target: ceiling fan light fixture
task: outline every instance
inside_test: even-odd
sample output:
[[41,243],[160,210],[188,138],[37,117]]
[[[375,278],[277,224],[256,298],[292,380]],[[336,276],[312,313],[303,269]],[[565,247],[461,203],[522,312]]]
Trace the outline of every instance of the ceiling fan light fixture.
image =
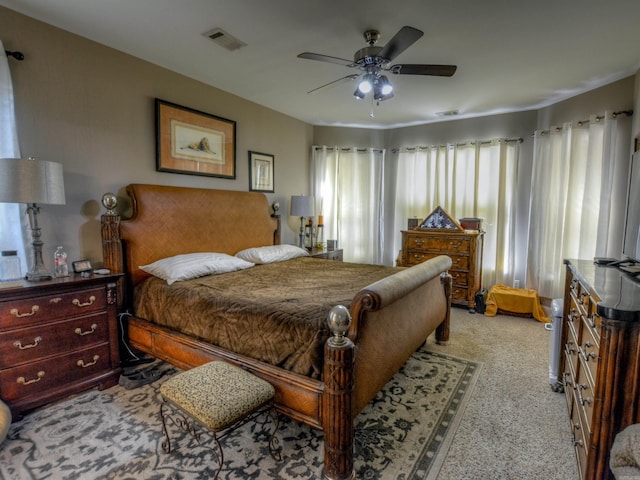
[[380,91],[382,95],[388,95],[392,93],[393,91],[393,85],[391,84],[386,76],[383,75],[379,77],[378,84],[380,88]]
[[359,100],[364,99],[365,95],[365,94],[360,91],[359,87],[355,89],[354,96],[354,97]]
[[364,94],[369,93],[372,89],[376,79],[374,75],[370,73],[366,73],[363,77],[362,81],[359,83],[358,88],[359,91]]

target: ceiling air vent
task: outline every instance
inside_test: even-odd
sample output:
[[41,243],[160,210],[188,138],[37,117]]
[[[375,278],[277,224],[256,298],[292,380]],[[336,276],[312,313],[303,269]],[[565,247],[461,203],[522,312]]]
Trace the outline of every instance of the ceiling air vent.
[[236,50],[247,45],[247,44],[238,39],[231,35],[227,32],[220,28],[216,28],[203,34],[217,44],[230,51]]

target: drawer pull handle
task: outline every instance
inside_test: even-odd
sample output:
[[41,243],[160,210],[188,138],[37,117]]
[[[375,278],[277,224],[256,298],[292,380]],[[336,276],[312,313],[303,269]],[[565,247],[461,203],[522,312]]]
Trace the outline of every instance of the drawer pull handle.
[[452,259],[452,263],[457,265],[457,264],[461,262],[461,258],[457,257]]
[[417,260],[421,260],[424,259],[425,256],[422,254],[414,254],[414,258]]
[[415,243],[416,246],[420,246],[419,247],[424,245],[425,241],[423,240],[416,240]]
[[32,384],[38,382],[44,377],[45,373],[44,371],[39,371],[37,374],[37,378],[29,380],[27,380],[23,377],[18,377],[16,382],[22,385],[27,385]]
[[85,303],[81,303],[80,300],[76,299],[75,299],[72,301],[73,305],[80,307],[84,307],[92,305],[95,302],[96,298],[96,297],[92,295],[92,296],[89,297],[89,301]]
[[49,301],[50,303],[57,304],[61,301],[62,301],[62,298],[60,297],[54,297],[56,298],[51,298]]
[[42,340],[43,339],[39,336],[38,336],[34,338],[34,343],[32,344],[22,345],[21,341],[15,341],[13,345],[21,350],[24,350],[37,347]]
[[99,355],[94,355],[93,357],[93,361],[85,364],[83,360],[78,360],[77,364],[79,367],[86,368],[95,365],[99,359],[100,358]]
[[91,325],[91,330],[83,332],[81,328],[79,327],[74,330],[75,333],[81,336],[88,335],[94,333],[97,329],[99,327],[95,323]]
[[462,246],[462,242],[458,241],[450,241],[450,246],[451,246],[455,248],[460,248],[458,247]]
[[36,314],[39,310],[39,305],[35,305],[31,307],[31,312],[25,313],[19,313],[18,309],[16,308],[10,310],[10,314],[14,316],[19,318],[22,317],[32,316]]

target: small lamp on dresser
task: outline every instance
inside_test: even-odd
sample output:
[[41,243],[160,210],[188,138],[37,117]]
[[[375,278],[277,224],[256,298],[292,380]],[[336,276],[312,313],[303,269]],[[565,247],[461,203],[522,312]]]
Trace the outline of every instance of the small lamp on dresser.
[[28,281],[37,281],[50,279],[54,275],[45,268],[42,255],[41,229],[38,224],[37,217],[40,211],[39,204],[49,204],[60,205],[65,204],[65,196],[62,164],[49,161],[43,161],[34,159],[2,158],[0,162],[0,203],[24,203],[28,205],[27,210],[32,237],[33,255],[33,263],[26,276]]
[[299,248],[304,248],[304,217],[311,217],[315,214],[314,203],[314,197],[300,195],[300,196],[291,196],[290,215],[293,216],[300,216]]

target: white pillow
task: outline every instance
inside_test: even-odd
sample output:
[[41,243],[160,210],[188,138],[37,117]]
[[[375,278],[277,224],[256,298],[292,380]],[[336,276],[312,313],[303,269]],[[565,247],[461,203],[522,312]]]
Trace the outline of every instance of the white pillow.
[[142,270],[148,273],[164,280],[170,285],[175,282],[199,277],[212,274],[218,274],[231,272],[252,267],[255,264],[227,254],[206,252],[202,253],[183,254],[162,259],[150,264],[138,267]]
[[282,245],[265,246],[246,249],[237,253],[236,252],[236,257],[256,264],[265,264],[278,262],[291,259],[302,256],[307,256],[310,254],[305,250],[293,245],[282,244]]

